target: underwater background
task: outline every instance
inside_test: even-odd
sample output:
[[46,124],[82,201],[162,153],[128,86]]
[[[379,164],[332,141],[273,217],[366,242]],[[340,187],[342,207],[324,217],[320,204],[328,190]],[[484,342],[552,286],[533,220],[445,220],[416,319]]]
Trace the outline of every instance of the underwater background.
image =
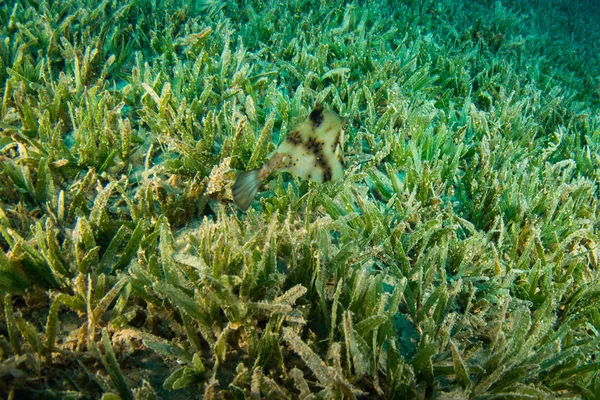
[[[598,266],[600,157],[600,5],[594,1],[541,0],[455,1],[262,1],[25,0],[0,2],[0,396],[10,399],[371,398],[406,399],[600,399],[600,287]],[[237,171],[259,168],[289,132],[319,102],[348,119],[345,134],[345,176],[339,181],[318,184],[284,173],[273,174],[245,214],[233,202],[231,190]]]

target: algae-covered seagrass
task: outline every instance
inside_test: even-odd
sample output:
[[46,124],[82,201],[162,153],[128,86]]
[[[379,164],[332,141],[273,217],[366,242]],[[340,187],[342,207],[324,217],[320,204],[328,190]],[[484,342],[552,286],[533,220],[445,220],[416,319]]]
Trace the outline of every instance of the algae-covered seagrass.
[[[188,399],[193,398],[418,398],[423,399],[596,398],[600,397],[600,281],[598,274],[600,151],[600,63],[596,49],[600,36],[597,15],[590,2],[455,1],[222,1],[49,1],[6,1],[0,4],[0,396],[10,398]],[[235,173],[262,167],[313,111],[316,103],[349,120],[334,154],[344,156],[344,172],[310,180],[304,173],[275,173],[245,214],[235,204]]]

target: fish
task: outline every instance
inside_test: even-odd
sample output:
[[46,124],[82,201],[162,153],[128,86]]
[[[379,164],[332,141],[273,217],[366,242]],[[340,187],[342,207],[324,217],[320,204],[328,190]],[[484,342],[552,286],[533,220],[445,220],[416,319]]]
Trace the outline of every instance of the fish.
[[261,184],[275,171],[284,171],[289,172],[303,179],[320,183],[339,180],[344,176],[344,159],[343,155],[344,139],[344,128],[347,124],[347,119],[341,117],[335,112],[317,103],[307,117],[290,131],[283,141],[261,168],[239,172],[232,188],[234,202],[242,211],[246,211],[254,199],[259,190]]

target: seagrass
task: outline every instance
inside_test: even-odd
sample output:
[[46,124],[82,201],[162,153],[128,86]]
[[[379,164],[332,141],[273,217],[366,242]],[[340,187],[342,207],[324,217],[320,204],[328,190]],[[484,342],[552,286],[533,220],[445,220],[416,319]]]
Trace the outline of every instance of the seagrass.
[[[598,276],[600,135],[599,31],[589,2],[537,2],[328,1],[235,1],[4,1],[0,6],[0,297],[0,394],[8,398],[119,399],[249,398],[576,398],[597,399],[600,395],[600,280]],[[343,179],[319,184],[284,172],[265,180],[260,197],[242,214],[233,203],[232,189],[237,172],[259,167],[319,102],[346,119]]]

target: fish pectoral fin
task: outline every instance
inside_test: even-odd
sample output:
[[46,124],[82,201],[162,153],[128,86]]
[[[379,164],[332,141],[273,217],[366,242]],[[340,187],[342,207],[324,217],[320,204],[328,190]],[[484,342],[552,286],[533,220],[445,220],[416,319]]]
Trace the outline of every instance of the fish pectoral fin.
[[340,143],[338,143],[334,149],[333,154],[335,154],[337,157],[340,163],[343,165],[345,164],[344,159],[343,145]]

